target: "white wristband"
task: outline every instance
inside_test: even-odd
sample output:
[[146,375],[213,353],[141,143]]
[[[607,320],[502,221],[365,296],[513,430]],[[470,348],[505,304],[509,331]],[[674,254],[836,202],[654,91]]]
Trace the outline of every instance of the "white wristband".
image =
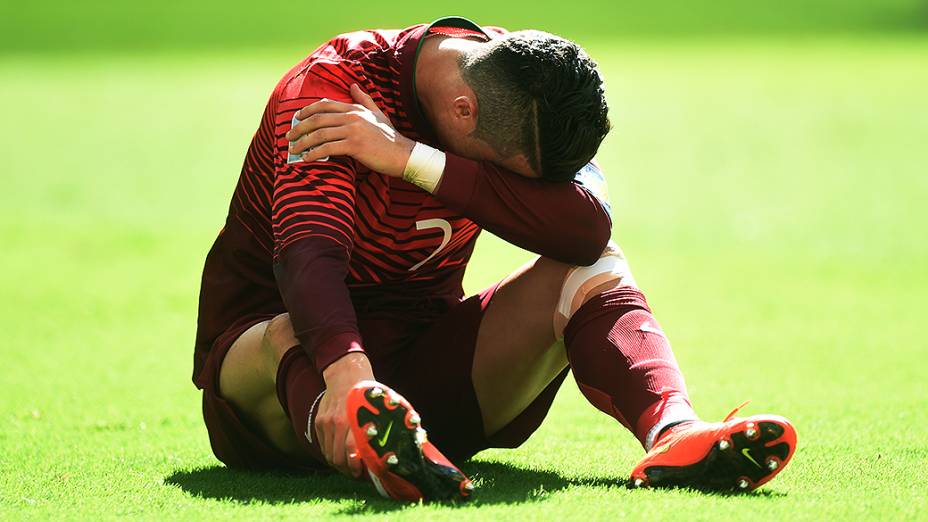
[[435,192],[443,174],[446,160],[445,153],[422,143],[416,142],[405,167],[403,179],[431,193]]

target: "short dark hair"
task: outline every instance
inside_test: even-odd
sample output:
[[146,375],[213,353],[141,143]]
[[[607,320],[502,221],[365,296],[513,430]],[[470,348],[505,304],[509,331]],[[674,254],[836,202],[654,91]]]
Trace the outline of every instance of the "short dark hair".
[[462,77],[475,92],[478,105],[476,136],[490,144],[498,154],[508,158],[522,152],[542,178],[553,181],[570,180],[593,157],[610,128],[603,83],[595,62],[577,44],[557,36],[539,31],[517,31],[466,52],[460,59]]

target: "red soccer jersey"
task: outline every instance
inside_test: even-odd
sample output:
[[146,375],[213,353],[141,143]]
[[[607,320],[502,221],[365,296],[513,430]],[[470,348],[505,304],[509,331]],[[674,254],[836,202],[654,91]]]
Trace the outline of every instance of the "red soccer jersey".
[[288,162],[286,134],[298,109],[323,98],[352,103],[348,88],[355,83],[367,91],[399,132],[412,139],[442,148],[421,114],[413,91],[416,59],[420,42],[429,34],[488,39],[504,33],[500,29],[485,30],[465,20],[453,18],[400,30],[363,31],[341,35],[320,47],[283,77],[273,92],[246,157],[224,229],[207,258],[201,291],[194,375],[195,380],[214,341],[226,330],[256,318],[289,310],[298,339],[314,354],[319,370],[348,351],[361,349],[355,314],[388,309],[396,313],[430,300],[457,301],[463,294],[460,282],[482,226],[521,246],[566,261],[590,259],[608,238],[609,220],[604,204],[579,184],[554,184],[522,178],[493,166],[448,154],[442,184],[434,195],[404,181],[373,172],[349,157],[334,157],[321,163]]

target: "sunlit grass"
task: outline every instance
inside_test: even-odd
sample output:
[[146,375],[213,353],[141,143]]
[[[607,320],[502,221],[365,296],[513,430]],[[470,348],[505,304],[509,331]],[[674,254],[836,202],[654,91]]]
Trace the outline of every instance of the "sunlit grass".
[[[196,391],[189,380],[199,274],[206,251],[221,225],[244,151],[272,85],[298,55],[267,53],[132,58],[6,59],[0,62],[0,125],[3,156],[0,197],[0,235],[3,239],[0,400],[0,518],[98,519],[129,515],[157,518],[225,519],[310,518],[343,513],[387,518],[473,519],[893,519],[924,517],[928,428],[923,303],[928,287],[928,242],[924,241],[928,194],[928,115],[926,42],[815,42],[591,45],[606,74],[615,128],[600,156],[609,175],[616,216],[615,233],[675,347],[697,407],[706,418],[718,418],[746,398],[755,400],[747,412],[774,411],[793,418],[800,432],[800,448],[792,465],[758,495],[721,497],[685,492],[632,492],[617,486],[641,453],[636,442],[609,418],[590,408],[568,381],[543,428],[522,449],[486,452],[465,466],[483,485],[478,501],[465,507],[402,507],[377,499],[372,489],[343,479],[236,474],[219,467],[209,449]],[[478,247],[466,284],[471,292],[499,279],[529,256],[487,237]]]

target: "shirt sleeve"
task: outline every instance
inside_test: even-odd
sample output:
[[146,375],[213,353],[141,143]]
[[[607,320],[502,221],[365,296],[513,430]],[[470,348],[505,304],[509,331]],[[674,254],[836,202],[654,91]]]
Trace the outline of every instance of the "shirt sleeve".
[[[576,181],[556,183],[523,177],[488,162],[477,162],[447,152],[444,173],[435,196],[447,206],[472,220],[488,231],[511,243],[541,255],[569,264],[585,266],[596,263],[610,238],[612,222],[606,197],[587,184]],[[591,162],[577,176],[593,171],[598,172],[604,188],[605,182],[597,165]]]
[[328,63],[315,70],[309,69],[299,85],[281,85],[276,114],[276,129],[277,149],[274,190],[272,197],[272,223],[274,242],[274,273],[283,302],[290,315],[295,335],[320,371],[347,353],[363,351],[355,313],[345,281],[354,236],[356,163],[348,157],[333,157],[327,160],[308,163],[288,161],[286,133],[291,128],[293,116],[300,108],[324,97],[341,101],[351,102],[346,83],[340,80],[345,73]]

